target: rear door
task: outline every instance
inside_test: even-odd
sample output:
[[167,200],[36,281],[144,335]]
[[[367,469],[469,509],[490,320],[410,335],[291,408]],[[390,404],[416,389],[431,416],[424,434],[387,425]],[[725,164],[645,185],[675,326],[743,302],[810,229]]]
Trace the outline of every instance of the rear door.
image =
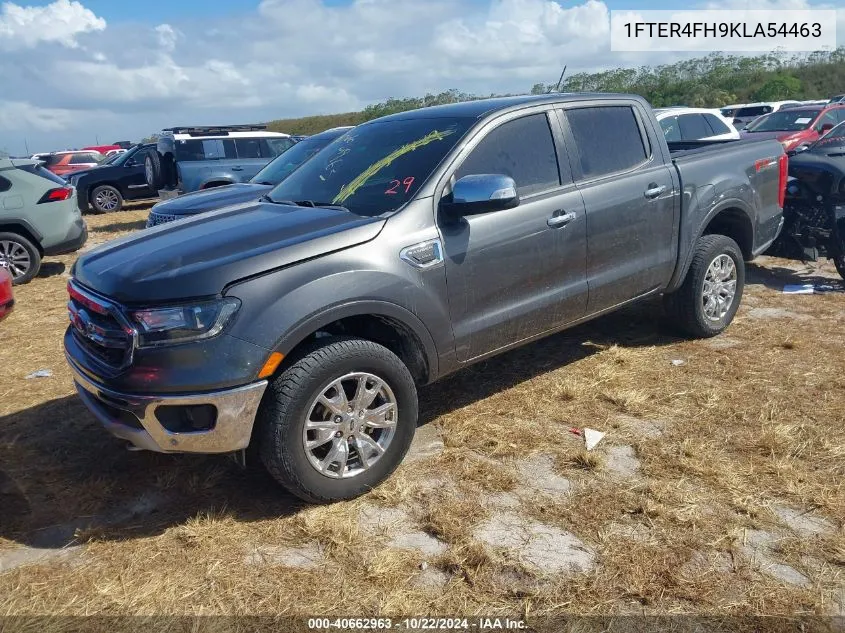
[[237,157],[237,165],[235,169],[239,174],[239,179],[244,182],[253,178],[271,160],[294,144],[293,140],[280,137],[271,139],[255,137],[234,138]]
[[454,180],[472,174],[502,174],[514,178],[521,201],[516,208],[465,217],[460,223],[441,223],[440,228],[444,246],[449,304],[458,357],[462,361],[481,356],[522,340],[553,330],[584,315],[587,296],[586,273],[586,232],[584,208],[580,194],[572,181],[568,160],[563,149],[559,124],[552,112],[545,108],[525,113],[512,113],[501,117],[470,142],[467,154],[453,174]]
[[675,203],[673,178],[659,148],[652,147],[645,126],[645,112],[629,104],[621,105],[616,101],[586,106],[575,103],[560,112],[565,131],[576,183],[586,206],[587,252],[587,278],[589,286],[589,313],[600,311],[658,288],[669,280],[677,257],[673,246]]

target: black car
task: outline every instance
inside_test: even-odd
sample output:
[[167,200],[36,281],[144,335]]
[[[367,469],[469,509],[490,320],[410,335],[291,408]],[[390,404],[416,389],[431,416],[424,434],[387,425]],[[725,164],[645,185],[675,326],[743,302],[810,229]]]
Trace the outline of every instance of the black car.
[[157,203],[150,212],[147,223],[147,228],[193,215],[241,203],[255,201],[270,191],[302,164],[333,141],[352,129],[352,125],[330,129],[314,135],[302,137],[295,144],[271,161],[248,182],[221,186],[189,193]]
[[71,173],[66,180],[77,189],[78,206],[82,212],[106,213],[120,211],[125,201],[156,197],[157,193],[147,186],[144,175],[144,157],[149,149],[155,148],[155,144],[138,144],[124,153],[113,155],[95,168]]

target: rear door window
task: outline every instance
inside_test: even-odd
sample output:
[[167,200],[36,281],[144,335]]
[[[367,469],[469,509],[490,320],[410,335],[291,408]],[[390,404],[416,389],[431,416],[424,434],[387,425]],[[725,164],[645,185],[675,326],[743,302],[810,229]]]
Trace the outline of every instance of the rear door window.
[[463,163],[456,173],[457,178],[474,174],[500,174],[509,176],[514,179],[520,196],[524,197],[560,186],[560,173],[553,138],[546,113],[538,113],[509,121],[494,129],[485,136]]
[[600,106],[565,110],[565,115],[568,121],[574,138],[583,177],[589,179],[631,169],[645,162],[648,157],[638,122],[633,110],[630,106]]
[[69,164],[73,165],[82,164],[86,164],[97,163],[99,159],[95,155],[86,153],[84,154],[75,154],[70,157]]
[[232,159],[237,157],[234,139],[186,139],[177,142],[176,147],[176,155],[177,161],[204,161],[209,160]]
[[704,139],[712,135],[711,131],[705,120],[701,114],[685,114],[678,117],[682,139],[685,141],[692,141]]

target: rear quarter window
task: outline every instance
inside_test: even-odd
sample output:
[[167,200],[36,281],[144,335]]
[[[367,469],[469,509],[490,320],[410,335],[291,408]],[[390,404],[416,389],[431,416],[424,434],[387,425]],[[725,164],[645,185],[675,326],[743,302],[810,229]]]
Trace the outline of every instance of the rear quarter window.
[[84,164],[97,163],[99,159],[96,155],[92,154],[75,154],[70,156],[69,164]]
[[719,135],[732,133],[730,129],[726,124],[713,114],[704,114],[704,117],[709,125],[714,135]]
[[293,139],[280,137],[270,137],[260,139],[262,144],[262,152],[266,151],[266,154],[262,154],[262,156],[276,157],[284,152],[296,143]]
[[39,176],[60,185],[65,185],[66,181],[57,175],[40,165],[33,165],[21,165],[16,167],[21,170],[37,176]]
[[570,109],[565,111],[575,142],[583,178],[596,178],[605,175],[630,169],[646,161],[648,157],[636,116],[631,106],[601,106]]

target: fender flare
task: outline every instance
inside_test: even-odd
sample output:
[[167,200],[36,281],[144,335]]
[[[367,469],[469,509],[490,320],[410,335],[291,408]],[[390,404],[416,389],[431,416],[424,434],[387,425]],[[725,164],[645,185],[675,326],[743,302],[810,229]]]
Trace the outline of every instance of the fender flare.
[[6,230],[2,227],[12,227],[19,226],[29,232],[36,242],[36,247],[41,248],[41,242],[43,239],[43,235],[26,220],[18,218],[5,219],[0,219],[0,231]]
[[273,349],[287,355],[310,335],[321,328],[333,322],[347,317],[373,315],[385,317],[397,322],[412,332],[422,347],[428,371],[428,382],[435,380],[439,371],[438,352],[432,336],[425,324],[414,314],[402,306],[389,302],[373,300],[358,300],[327,307],[300,320],[277,341]]
[[[722,200],[711,209],[697,228],[694,235],[689,243],[690,245],[683,257],[683,262],[680,262],[668,285],[666,292],[672,292],[678,289],[684,281],[692,261],[694,253],[694,245],[702,236],[705,230],[710,224],[714,218],[727,209],[737,209],[743,212],[751,224],[752,230],[752,234],[755,229],[754,215],[753,211],[745,201],[737,198]],[[753,235],[752,237],[752,249],[753,247]]]

